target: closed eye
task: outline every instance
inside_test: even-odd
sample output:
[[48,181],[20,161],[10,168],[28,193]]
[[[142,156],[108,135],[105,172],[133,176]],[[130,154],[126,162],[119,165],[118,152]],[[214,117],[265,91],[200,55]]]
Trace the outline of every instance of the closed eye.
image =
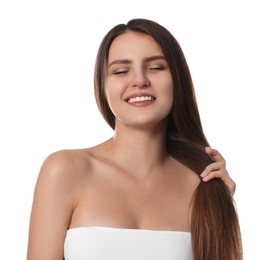
[[157,71],[160,70],[158,71],[163,70],[166,68],[162,66],[151,66],[146,69],[148,70]]
[[128,73],[129,70],[117,70],[112,72],[114,73],[112,74],[116,75],[120,75]]

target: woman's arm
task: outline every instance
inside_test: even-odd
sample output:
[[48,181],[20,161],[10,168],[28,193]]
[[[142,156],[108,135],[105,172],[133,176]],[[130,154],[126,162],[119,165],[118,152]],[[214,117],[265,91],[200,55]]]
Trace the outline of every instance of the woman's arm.
[[32,209],[30,221],[29,239],[28,246],[27,260],[63,260],[63,247],[67,229],[68,229],[75,202],[77,191],[75,183],[77,183],[77,178],[73,172],[73,166],[67,152],[63,151],[51,155],[47,158],[42,166],[35,189]]
[[209,147],[206,147],[206,152],[211,156],[214,158],[215,162],[207,166],[201,175],[202,180],[206,182],[214,178],[218,178],[222,179],[229,189],[231,194],[234,195],[236,189],[236,185],[229,175],[229,174],[226,168],[226,162],[222,155],[216,150]]

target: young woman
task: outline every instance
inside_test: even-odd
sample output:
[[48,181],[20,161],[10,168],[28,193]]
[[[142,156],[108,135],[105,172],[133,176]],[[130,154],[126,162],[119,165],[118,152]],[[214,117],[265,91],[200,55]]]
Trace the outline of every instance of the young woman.
[[142,19],[134,19],[125,24],[118,25],[109,31],[103,40],[98,52],[95,71],[95,95],[100,110],[105,119],[115,132],[112,138],[97,146],[86,149],[58,151],[49,156],[42,166],[36,186],[30,224],[28,260],[62,260],[99,260],[114,259],[201,260],[241,260],[240,230],[232,196],[235,190],[235,185],[227,172],[224,159],[218,151],[210,148],[202,129],[190,73],[182,51],[178,43],[168,30],[153,21]]

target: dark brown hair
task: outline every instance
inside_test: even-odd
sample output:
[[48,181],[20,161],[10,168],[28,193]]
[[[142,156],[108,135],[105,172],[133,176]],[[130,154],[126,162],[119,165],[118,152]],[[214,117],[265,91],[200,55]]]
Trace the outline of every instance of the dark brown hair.
[[[103,116],[109,125],[114,129],[115,127],[115,118],[107,102],[104,90],[104,82],[109,51],[112,41],[118,36],[129,30],[131,31],[140,32],[151,35],[160,46],[169,65],[173,80],[174,92],[174,97],[173,106],[168,118],[168,130],[166,134],[166,146],[170,154],[179,161],[189,167],[199,175],[207,165],[213,162],[213,159],[206,153],[204,148],[209,145],[203,131],[195,96],[191,75],[185,58],[179,43],[167,29],[155,22],[145,19],[134,19],[125,24],[120,24],[111,29],[104,38],[99,48],[96,62],[94,82],[96,100],[99,108]],[[219,179],[214,179],[206,183],[201,181],[195,192],[193,200],[191,218],[191,227],[193,254],[195,260],[242,260],[241,241],[239,223],[233,198],[223,181]]]

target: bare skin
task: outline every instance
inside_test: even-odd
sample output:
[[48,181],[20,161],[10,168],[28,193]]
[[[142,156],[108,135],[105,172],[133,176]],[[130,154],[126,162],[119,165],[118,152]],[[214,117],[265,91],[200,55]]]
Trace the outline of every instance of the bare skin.
[[[63,245],[67,229],[82,226],[99,226],[164,230],[190,231],[189,218],[191,196],[201,179],[186,167],[171,158],[165,158],[165,162],[160,161],[160,169],[148,170],[144,171],[143,161],[139,162],[142,167],[138,176],[134,168],[127,164],[117,163],[114,157],[110,156],[113,139],[101,145],[90,149],[67,151],[61,151],[51,155],[45,162],[41,170],[35,193],[31,220],[28,259],[63,259]],[[219,174],[224,176],[224,172],[218,171]],[[233,181],[229,178],[231,186]],[[217,174],[212,171],[212,175]]]
[[[200,181],[208,181],[213,178],[221,178],[227,185],[233,194],[236,186],[227,173],[224,158],[215,150],[207,148],[206,152],[215,158],[215,162],[206,168],[200,177],[187,167],[174,159],[167,153],[165,145],[166,119],[172,104],[172,82],[169,69],[162,56],[162,51],[152,38],[138,33],[127,33],[115,39],[109,53],[109,63],[122,59],[123,63],[110,66],[106,79],[106,93],[116,118],[116,125],[114,137],[97,146],[86,149],[59,151],[49,156],[45,161],[41,169],[35,190],[30,226],[28,253],[28,260],[63,260],[63,247],[67,229],[85,226],[96,226],[115,227],[136,229],[190,231],[190,206],[193,194]],[[130,103],[128,97],[134,95],[141,95],[145,90],[145,97],[149,94],[157,99],[151,101]],[[127,63],[124,68],[124,59]],[[150,57],[161,57],[155,59]]]

